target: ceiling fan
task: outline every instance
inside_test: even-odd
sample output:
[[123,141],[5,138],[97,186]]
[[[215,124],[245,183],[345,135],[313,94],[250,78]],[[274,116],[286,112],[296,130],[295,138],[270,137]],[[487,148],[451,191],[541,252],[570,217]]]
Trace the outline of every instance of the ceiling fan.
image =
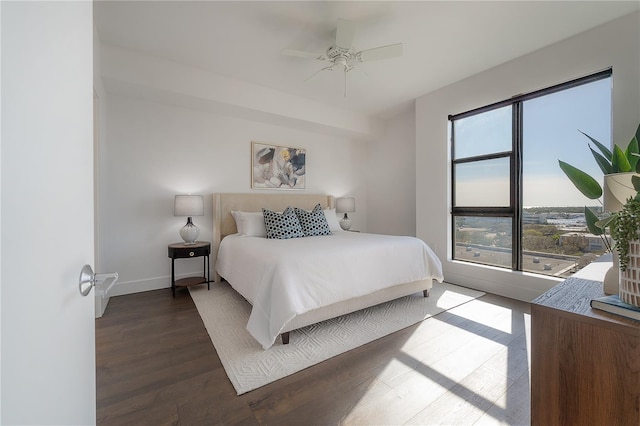
[[345,80],[344,95],[346,98],[346,73],[354,69],[358,62],[372,61],[385,59],[402,56],[403,51],[402,47],[402,43],[393,44],[359,51],[354,50],[352,44],[356,33],[357,27],[355,22],[338,18],[335,43],[328,47],[324,53],[310,52],[291,49],[283,49],[282,54],[295,57],[310,58],[322,61],[326,61],[330,63],[319,70],[307,79],[308,80],[322,71],[330,71],[336,68],[344,70]]

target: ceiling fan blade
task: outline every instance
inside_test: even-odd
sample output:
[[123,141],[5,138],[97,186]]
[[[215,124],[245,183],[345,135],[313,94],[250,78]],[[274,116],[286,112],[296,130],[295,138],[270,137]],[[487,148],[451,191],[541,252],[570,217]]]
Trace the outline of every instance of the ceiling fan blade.
[[340,47],[347,49],[351,48],[355,35],[357,28],[356,23],[354,22],[342,19],[338,19],[336,34],[336,40],[335,44]]
[[282,48],[281,53],[288,56],[317,59],[323,59],[324,55],[321,53],[317,53],[313,52],[303,51],[292,49],[283,49]]
[[357,58],[362,62],[367,61],[373,61],[402,56],[403,52],[403,47],[402,43],[396,44],[369,49],[361,51],[356,54]]
[[331,71],[333,70],[333,64],[332,64],[317,71],[309,77],[304,80],[304,81],[308,81],[309,80],[321,72],[324,71],[328,70]]

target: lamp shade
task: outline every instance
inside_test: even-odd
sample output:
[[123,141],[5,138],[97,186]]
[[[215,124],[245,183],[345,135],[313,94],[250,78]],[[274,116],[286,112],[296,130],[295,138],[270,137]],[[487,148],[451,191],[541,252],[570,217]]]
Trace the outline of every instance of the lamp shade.
[[174,216],[200,216],[204,215],[204,210],[203,195],[175,195],[174,212]]
[[635,197],[636,193],[637,193],[633,185],[632,180],[633,176],[640,176],[640,174],[629,172],[627,173],[617,173],[606,175],[604,177],[603,200],[605,210],[612,212],[617,212],[621,211],[624,205],[629,198]]
[[339,213],[343,213],[354,212],[356,211],[355,206],[355,199],[352,197],[345,197],[343,198],[338,198],[336,201],[336,212]]

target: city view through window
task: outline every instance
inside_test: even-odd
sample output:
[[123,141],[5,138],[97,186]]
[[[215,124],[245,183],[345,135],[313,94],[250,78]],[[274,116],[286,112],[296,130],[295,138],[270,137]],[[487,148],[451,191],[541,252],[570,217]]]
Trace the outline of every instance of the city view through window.
[[[520,270],[560,277],[567,277],[588,264],[606,251],[604,237],[592,235],[587,230],[584,211],[586,205],[599,214],[603,212],[601,200],[588,200],[577,190],[558,166],[558,160],[569,162],[602,182],[603,176],[589,149],[589,140],[582,131],[607,146],[611,146],[611,78],[609,77],[523,101],[520,106],[522,113],[521,163],[522,179],[521,240],[514,244],[512,228],[513,215],[495,213],[503,209],[514,208],[510,205],[511,175],[511,162],[517,157],[500,154],[511,150],[512,118],[513,105],[506,106],[454,121],[454,151],[457,159],[466,155],[470,158],[454,164],[454,206],[463,206],[452,218],[454,226],[454,259],[508,268],[514,265],[514,250],[521,250]],[[482,214],[481,208],[487,208],[491,214]],[[464,207],[479,209],[476,215],[471,208],[464,212]]]
[[[590,234],[587,229],[583,211],[585,207],[533,207],[524,209],[522,247],[523,247],[522,270],[560,277],[567,277],[588,264],[605,252],[606,247],[601,237]],[[511,228],[511,218],[469,217],[458,217],[455,222],[456,230],[456,259],[508,268],[512,267]],[[596,211],[602,208],[592,207]]]

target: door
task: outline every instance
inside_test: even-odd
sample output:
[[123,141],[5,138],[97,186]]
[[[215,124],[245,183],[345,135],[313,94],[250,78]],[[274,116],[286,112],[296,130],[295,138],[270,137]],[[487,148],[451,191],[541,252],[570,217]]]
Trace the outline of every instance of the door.
[[95,375],[94,298],[81,296],[78,289],[80,270],[85,263],[93,266],[93,146],[92,115],[93,89],[93,50],[92,1],[77,2],[0,2],[1,31],[0,84],[1,101],[0,198],[0,300],[1,396],[0,415],[2,424],[95,424]]

